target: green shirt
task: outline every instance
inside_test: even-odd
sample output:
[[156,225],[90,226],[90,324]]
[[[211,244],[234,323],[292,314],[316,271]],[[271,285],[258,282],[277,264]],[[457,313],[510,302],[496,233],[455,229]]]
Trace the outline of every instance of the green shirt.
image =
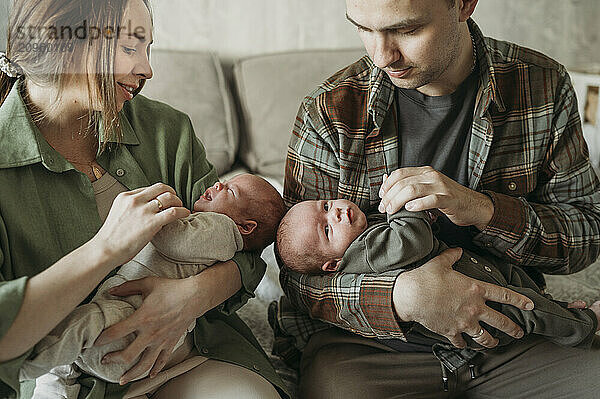
[[[92,238],[102,225],[97,208],[93,188],[88,177],[77,170],[47,143],[33,122],[24,104],[18,88],[16,83],[0,109],[0,234],[0,338],[4,335],[15,319],[22,302],[27,279],[40,272]],[[139,96],[126,103],[120,115],[123,138],[121,146],[114,144],[97,158],[98,163],[109,173],[130,190],[162,182],[174,188],[186,207],[190,209],[205,189],[217,181],[216,169],[207,161],[203,146],[196,138],[189,117],[164,104]],[[237,364],[258,372],[283,391],[283,385],[250,330],[235,313],[253,294],[265,271],[266,266],[258,254],[240,253],[233,258],[240,270],[243,288],[221,305],[197,320],[194,340],[199,351],[204,356]],[[18,369],[30,352],[0,365],[0,397],[15,397],[30,398],[34,382],[18,384]],[[125,388],[89,377],[80,380],[82,387],[80,398],[121,398]]]

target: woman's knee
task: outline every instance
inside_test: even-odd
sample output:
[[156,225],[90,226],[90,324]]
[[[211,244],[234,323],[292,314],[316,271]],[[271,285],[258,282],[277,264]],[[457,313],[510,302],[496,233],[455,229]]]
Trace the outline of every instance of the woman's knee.
[[209,397],[228,399],[280,399],[280,396],[272,384],[259,374],[240,366],[216,360],[209,360],[182,375],[171,380],[158,390],[152,398],[157,399],[177,398],[186,399],[191,399]]

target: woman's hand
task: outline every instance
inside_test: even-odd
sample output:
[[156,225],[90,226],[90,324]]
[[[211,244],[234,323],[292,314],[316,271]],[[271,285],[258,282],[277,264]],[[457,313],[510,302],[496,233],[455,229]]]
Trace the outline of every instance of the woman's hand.
[[379,208],[379,212],[395,213],[403,207],[410,211],[419,211],[437,209],[446,215],[457,226],[474,226],[483,231],[492,218],[494,211],[494,206],[490,198],[484,194],[465,187],[429,166],[425,167],[411,167],[398,169],[391,173],[389,177],[384,176],[384,181],[380,190],[381,202]]
[[132,259],[153,237],[163,226],[175,220],[189,215],[190,211],[182,206],[182,202],[176,195],[174,189],[162,183],[158,183],[151,186],[119,194],[114,200],[106,220],[98,232],[92,239],[102,252],[109,257],[114,265],[120,265]]
[[523,330],[509,318],[487,306],[486,300],[511,305],[524,310],[533,310],[533,302],[525,296],[505,288],[473,279],[453,270],[452,265],[461,257],[462,249],[449,249],[420,267],[399,275],[394,286],[393,302],[396,313],[403,321],[417,321],[428,329],[445,337],[455,346],[461,348],[467,346],[460,333],[465,333],[470,336],[479,344],[488,348],[496,347],[498,341],[480,326],[480,322],[484,322],[515,338],[522,338]]
[[195,310],[190,304],[196,296],[191,279],[171,279],[156,277],[147,277],[142,279],[127,282],[110,290],[111,295],[125,296],[141,294],[143,299],[142,306],[128,318],[106,329],[95,342],[96,346],[103,345],[126,336],[132,332],[136,332],[136,338],[128,347],[121,351],[109,353],[103,358],[102,363],[132,363],[138,356],[142,355],[138,363],[129,370],[121,377],[120,384],[125,384],[139,377],[146,371],[150,369],[150,377],[154,377],[165,365],[179,339],[187,332],[187,328],[200,316],[202,311]]
[[103,345],[126,336],[133,332],[137,333],[135,340],[124,350],[107,354],[104,359],[108,362],[119,362],[128,364],[141,355],[139,362],[121,377],[120,383],[125,384],[141,376],[145,371],[150,369],[150,377],[155,376],[164,367],[180,337],[184,334],[191,323],[232,296],[242,287],[241,277],[238,266],[231,260],[217,263],[198,274],[184,279],[171,279],[152,277],[127,282],[110,290],[111,295],[124,296],[141,294],[143,299],[142,305],[128,318],[106,329],[95,342],[96,346]]

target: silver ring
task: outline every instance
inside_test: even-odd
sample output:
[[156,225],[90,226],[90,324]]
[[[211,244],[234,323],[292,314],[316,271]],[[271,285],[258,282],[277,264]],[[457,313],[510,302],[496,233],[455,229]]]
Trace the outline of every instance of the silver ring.
[[161,212],[163,210],[163,206],[161,202],[158,198],[153,199],[157,202],[158,210],[158,212]]
[[476,339],[481,337],[485,332],[486,331],[482,328],[480,328],[480,329],[476,334],[471,336],[472,339]]

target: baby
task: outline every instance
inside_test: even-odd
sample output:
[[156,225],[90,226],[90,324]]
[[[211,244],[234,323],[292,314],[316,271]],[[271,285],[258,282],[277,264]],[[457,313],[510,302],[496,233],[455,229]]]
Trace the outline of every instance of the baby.
[[[121,266],[117,273],[102,284],[91,302],[78,307],[49,334],[36,345],[32,356],[20,370],[20,380],[34,379],[48,372],[56,365],[68,365],[51,370],[53,375],[59,375],[62,386],[45,387],[67,397],[77,397],[79,387],[74,383],[72,362],[85,372],[116,384],[123,374],[135,364],[138,358],[131,364],[101,364],[101,360],[105,354],[123,349],[136,338],[132,334],[116,342],[99,347],[91,346],[104,329],[128,317],[142,304],[141,296],[117,297],[109,294],[108,290],[127,281],[150,276],[160,276],[170,278],[185,278],[197,274],[214,263],[231,259],[237,251],[260,251],[274,241],[276,229],[285,211],[283,201],[277,190],[262,178],[248,174],[241,174],[224,183],[218,182],[208,189],[194,205],[195,212],[162,228],[148,245],[143,248],[131,261]],[[187,334],[183,335],[174,349],[182,348]],[[43,376],[36,381],[37,385],[46,381]],[[182,360],[188,354],[177,354]],[[188,334],[194,328],[195,322],[188,329]],[[173,350],[172,359],[176,356],[178,350]],[[141,378],[147,376],[150,370],[147,370]]]
[[[403,209],[392,215],[373,214],[367,218],[357,205],[347,200],[331,200],[327,201],[307,201],[299,203],[290,209],[281,222],[277,232],[276,245],[277,256],[286,267],[300,273],[319,274],[340,271],[346,273],[381,273],[393,270],[408,270],[420,266],[449,247],[436,239],[432,232],[432,218],[426,212],[410,212]],[[510,288],[529,297],[536,304],[533,311],[523,311],[510,305],[490,304],[522,327],[526,334],[539,334],[556,343],[567,346],[589,347],[598,328],[598,320],[600,316],[600,300],[587,309],[567,309],[564,303],[553,301],[549,295],[544,295],[530,277],[520,268],[501,261],[491,256],[481,257],[465,250],[460,260],[454,265],[454,269],[472,278]],[[444,356],[436,353],[435,343],[447,342],[444,338],[415,323],[406,336],[407,340],[434,345],[434,351],[441,361]],[[485,325],[486,330],[499,339],[501,346],[511,342],[511,337]],[[482,348],[473,341],[468,341],[471,347]],[[448,345],[443,345],[443,349],[453,349]],[[450,365],[452,370],[458,364]]]

